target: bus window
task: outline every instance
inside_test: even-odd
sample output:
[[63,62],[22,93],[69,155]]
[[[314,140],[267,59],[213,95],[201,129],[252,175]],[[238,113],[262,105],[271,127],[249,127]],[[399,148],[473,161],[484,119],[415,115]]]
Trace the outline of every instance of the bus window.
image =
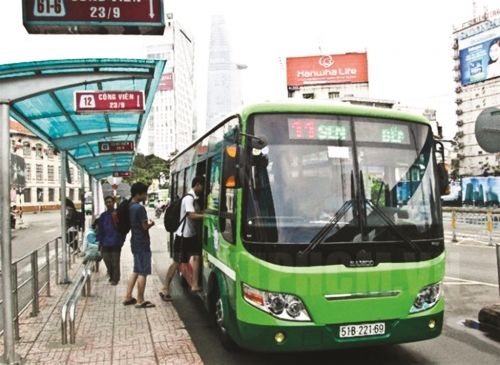
[[236,230],[235,221],[236,189],[226,189],[223,183],[221,186],[220,217],[220,226],[223,237],[230,243],[235,243]]
[[209,180],[207,190],[207,209],[215,211],[218,213],[220,205],[220,197],[221,161],[221,154],[216,155],[209,160]]
[[184,170],[178,173],[177,184],[177,196],[179,197],[183,197],[186,191],[185,186],[185,174],[186,170]]

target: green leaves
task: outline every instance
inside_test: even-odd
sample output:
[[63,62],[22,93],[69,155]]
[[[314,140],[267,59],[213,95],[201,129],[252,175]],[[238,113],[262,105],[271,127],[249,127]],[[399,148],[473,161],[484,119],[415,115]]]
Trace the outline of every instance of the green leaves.
[[167,179],[169,175],[169,166],[168,161],[154,155],[150,155],[136,154],[132,168],[132,176],[123,180],[129,183],[140,181],[148,185],[152,184],[153,179],[158,179],[160,182],[160,188],[165,187]]

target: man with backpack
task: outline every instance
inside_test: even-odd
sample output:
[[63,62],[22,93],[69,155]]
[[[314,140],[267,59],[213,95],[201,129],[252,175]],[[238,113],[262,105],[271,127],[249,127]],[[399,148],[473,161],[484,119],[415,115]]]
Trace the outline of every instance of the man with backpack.
[[105,199],[105,203],[107,210],[101,214],[98,220],[97,238],[103,259],[108,271],[110,284],[113,285],[117,285],[120,280],[120,261],[121,249],[125,240],[126,235],[119,232],[117,228],[116,215],[116,211],[114,208],[114,198],[108,195]]
[[[147,193],[148,187],[140,182],[132,184],[131,191],[132,198],[129,203],[127,202],[121,204],[128,204],[128,215],[131,233],[131,247],[134,258],[134,267],[133,272],[129,279],[126,296],[123,305],[131,305],[135,304],[135,308],[148,308],[155,307],[154,304],[144,299],[147,275],[151,275],[151,254],[149,229],[154,226],[154,222],[148,219],[146,210],[143,204],[147,199]],[[137,299],[131,296],[135,285],[137,281],[138,292]],[[124,220],[123,214],[120,214],[120,208],[117,217],[120,221]]]
[[181,263],[188,263],[191,256],[193,257],[193,279],[191,285],[191,292],[200,292],[199,281],[200,258],[202,249],[201,242],[196,233],[196,221],[202,221],[204,215],[195,211],[195,200],[203,193],[205,180],[203,176],[196,176],[192,181],[192,189],[182,198],[172,203],[165,213],[165,228],[172,233],[176,227],[173,249],[173,262],[167,271],[165,288],[159,294],[164,301],[170,301],[171,297],[169,292],[171,282]]

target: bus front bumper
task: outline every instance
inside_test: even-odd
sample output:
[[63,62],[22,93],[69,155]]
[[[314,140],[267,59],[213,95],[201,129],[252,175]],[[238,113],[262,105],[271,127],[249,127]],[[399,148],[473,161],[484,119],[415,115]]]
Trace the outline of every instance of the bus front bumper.
[[285,352],[312,351],[347,348],[419,341],[434,338],[440,335],[443,323],[443,311],[437,313],[410,318],[393,320],[379,321],[385,323],[386,329],[386,334],[381,336],[358,337],[352,338],[339,338],[340,324],[317,326],[266,326],[251,324],[242,321],[238,321],[239,337],[236,341],[241,347],[256,351],[271,352]]

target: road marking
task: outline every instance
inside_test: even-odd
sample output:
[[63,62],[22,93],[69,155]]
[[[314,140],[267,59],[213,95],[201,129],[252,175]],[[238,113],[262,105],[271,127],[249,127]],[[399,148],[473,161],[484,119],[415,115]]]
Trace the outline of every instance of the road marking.
[[44,233],[51,233],[57,231],[57,228],[50,228],[52,229],[45,230]]
[[445,284],[452,285],[468,285],[466,284],[475,285],[483,285],[497,288],[498,286],[497,284],[489,283],[478,281],[463,279],[454,277],[446,276],[445,275],[445,279],[450,280],[452,280],[460,282],[461,284],[445,282]]

